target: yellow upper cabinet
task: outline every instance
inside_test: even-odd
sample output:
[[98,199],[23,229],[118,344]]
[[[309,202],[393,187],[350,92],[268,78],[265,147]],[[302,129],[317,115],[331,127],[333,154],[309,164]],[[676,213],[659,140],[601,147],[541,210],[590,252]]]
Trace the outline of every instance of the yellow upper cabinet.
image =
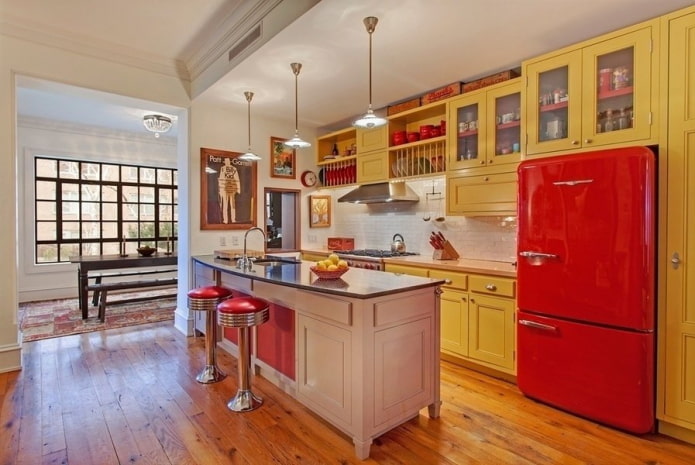
[[658,133],[655,114],[658,100],[658,51],[654,43],[658,38],[658,21],[650,21],[593,40],[524,62],[523,73],[525,80],[523,115],[527,139],[526,153],[530,155],[581,149],[589,149],[610,145],[649,144],[657,142]]
[[448,133],[449,152],[448,169],[453,170],[480,167],[488,167],[519,162],[521,153],[521,79],[514,79],[503,83],[462,95],[449,101],[448,118],[450,129]]

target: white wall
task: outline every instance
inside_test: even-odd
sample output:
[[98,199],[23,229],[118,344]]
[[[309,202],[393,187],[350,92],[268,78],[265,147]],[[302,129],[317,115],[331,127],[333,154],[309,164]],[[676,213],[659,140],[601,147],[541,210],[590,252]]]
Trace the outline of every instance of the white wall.
[[[0,33],[0,132],[0,163],[3,168],[0,172],[0,206],[0,269],[0,295],[2,299],[0,306],[0,372],[19,368],[21,364],[21,348],[17,322],[18,282],[17,269],[18,257],[16,245],[19,238],[18,225],[19,220],[16,201],[18,188],[16,181],[19,167],[17,161],[17,135],[15,119],[15,79],[17,75],[25,75],[170,105],[185,109],[189,108],[188,85],[173,73],[169,75],[111,62],[85,54],[78,54],[5,35]],[[185,128],[188,118],[184,109],[179,120]],[[184,153],[179,145],[177,149],[177,159],[185,161]],[[188,253],[187,237],[178,246],[184,249],[182,253]],[[187,147],[187,134],[180,138],[180,143]],[[179,307],[182,301],[179,297]]]
[[[196,255],[212,253],[215,249],[241,249],[245,230],[200,230],[200,147],[237,152],[245,152],[248,147],[247,116],[246,111],[234,113],[227,108],[193,101],[191,108],[191,158],[190,171],[191,193],[191,254]],[[302,170],[315,169],[314,146],[296,152],[297,170],[296,179],[270,178],[270,137],[290,138],[294,132],[294,125],[293,121],[254,118],[252,109],[251,124],[251,142],[252,150],[264,159],[257,162],[257,199],[262,199],[263,187],[271,187],[293,189],[303,189],[299,179]],[[248,234],[248,249],[263,250],[264,245],[260,234]],[[264,227],[264,216],[262,202],[256,201],[257,226]],[[311,128],[299,127],[302,139],[313,141],[316,135]],[[309,224],[306,214],[307,199],[303,197],[301,225]],[[310,190],[304,189],[303,196],[307,196]],[[303,225],[302,229],[304,238],[307,230]],[[226,245],[222,246],[220,242],[223,238]]]
[[[375,204],[369,205],[345,203],[338,203],[337,199],[352,188],[322,189],[312,193],[331,196],[332,206],[332,219],[330,228],[303,228],[303,247],[309,249],[325,249],[328,237],[336,236],[353,237],[355,241],[355,248],[389,249],[394,235],[398,233],[402,235],[406,244],[407,251],[431,256],[434,250],[429,244],[428,239],[431,232],[441,231],[463,258],[512,262],[516,260],[516,217],[472,217],[448,216],[443,223],[434,221],[438,208],[445,212],[445,200],[437,201],[427,200],[426,192],[435,192],[445,193],[444,176],[434,178],[408,181],[408,185],[420,196],[420,202],[413,204]],[[422,219],[428,211],[432,217],[429,222]]]

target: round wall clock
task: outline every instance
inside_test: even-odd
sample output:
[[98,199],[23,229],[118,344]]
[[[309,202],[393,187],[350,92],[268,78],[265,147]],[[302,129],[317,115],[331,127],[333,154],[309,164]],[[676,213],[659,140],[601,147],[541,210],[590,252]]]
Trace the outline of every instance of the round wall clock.
[[302,173],[300,179],[302,184],[306,187],[312,187],[316,185],[318,179],[317,176],[313,171],[307,170]]

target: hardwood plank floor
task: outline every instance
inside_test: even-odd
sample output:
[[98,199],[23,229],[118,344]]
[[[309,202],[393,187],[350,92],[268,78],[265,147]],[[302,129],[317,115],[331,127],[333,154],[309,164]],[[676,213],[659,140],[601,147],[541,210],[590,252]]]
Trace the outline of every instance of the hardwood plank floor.
[[660,435],[634,436],[570,415],[523,397],[515,385],[442,361],[441,380],[443,402],[440,419],[430,419],[424,410],[421,415],[375,440],[368,461],[357,460],[350,440],[261,377],[254,378],[254,391],[266,400],[261,409],[241,415],[228,411],[226,404],[236,391],[236,360],[224,351],[218,351],[218,363],[230,376],[218,384],[200,385],[193,378],[205,362],[203,338],[187,338],[172,328],[171,321],[24,343],[24,370],[0,374],[0,464],[60,464],[83,465],[135,464],[163,465],[168,464],[321,464],[535,464],[678,465],[695,464],[695,447]]

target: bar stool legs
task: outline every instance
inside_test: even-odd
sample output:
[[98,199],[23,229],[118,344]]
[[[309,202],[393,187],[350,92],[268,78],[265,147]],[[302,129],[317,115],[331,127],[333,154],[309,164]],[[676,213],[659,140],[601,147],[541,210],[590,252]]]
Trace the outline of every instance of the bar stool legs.
[[216,364],[215,350],[217,341],[217,326],[216,309],[218,304],[225,299],[229,298],[232,294],[231,290],[218,286],[207,286],[194,289],[188,292],[188,305],[190,310],[197,311],[206,312],[206,326],[205,343],[206,365],[196,377],[196,381],[203,384],[215,383],[224,379],[227,375],[219,369]]
[[227,407],[231,410],[237,412],[241,412],[253,410],[261,406],[264,401],[252,393],[250,379],[250,327],[243,327],[239,329],[239,350],[238,371],[239,387],[235,396],[227,403]]
[[208,312],[206,316],[205,352],[206,358],[206,362],[205,366],[202,370],[196,377],[196,381],[203,384],[208,384],[217,382],[223,380],[227,375],[219,369],[216,364],[217,325],[215,312]]
[[239,350],[238,368],[239,386],[237,393],[227,404],[228,409],[237,412],[244,412],[254,410],[262,405],[263,400],[252,393],[251,389],[250,356],[250,328],[265,323],[269,318],[269,302],[253,297],[239,297],[222,301],[217,307],[218,322],[221,327],[238,328],[239,332],[238,346]]

